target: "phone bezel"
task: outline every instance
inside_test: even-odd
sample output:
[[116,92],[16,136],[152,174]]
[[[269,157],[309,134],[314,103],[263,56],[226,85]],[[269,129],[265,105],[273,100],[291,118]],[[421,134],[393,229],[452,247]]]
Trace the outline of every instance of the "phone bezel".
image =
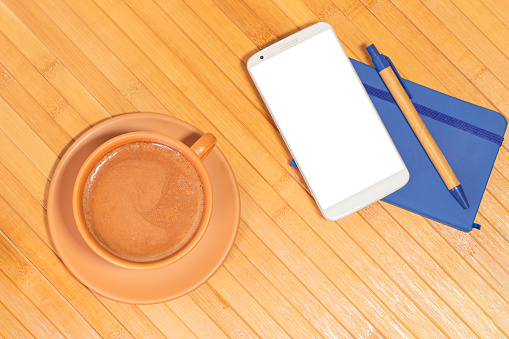
[[[345,199],[338,202],[330,207],[323,209],[318,202],[313,191],[306,178],[306,173],[301,173],[308,186],[321,212],[325,218],[332,221],[337,220],[350,214],[370,204],[379,200],[402,187],[409,181],[409,173],[391,138],[392,144],[403,166],[402,170],[357,193]],[[260,94],[263,99],[263,94],[251,73],[251,68],[259,64],[267,61],[271,58],[327,30],[334,30],[328,23],[321,22],[304,29],[258,52],[249,58],[247,64],[247,68]],[[274,115],[268,104],[264,99],[265,103],[277,126],[277,120]],[[291,146],[287,143],[284,135],[278,125],[279,131],[292,154]],[[386,134],[390,137],[378,114],[377,115]],[[335,33],[334,35],[342,48],[341,43]],[[300,160],[294,157],[297,166]],[[370,103],[372,102],[367,93],[365,93]],[[349,60],[345,53],[348,63]],[[353,67],[350,62],[350,66]],[[373,105],[373,109],[376,111]]]

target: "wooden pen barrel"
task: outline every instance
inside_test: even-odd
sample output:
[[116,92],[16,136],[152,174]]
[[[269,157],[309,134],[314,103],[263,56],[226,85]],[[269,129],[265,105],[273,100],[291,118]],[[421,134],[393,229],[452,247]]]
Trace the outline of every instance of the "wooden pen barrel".
[[445,184],[449,190],[456,187],[460,184],[458,180],[450,166],[436,143],[410,100],[400,82],[391,67],[387,67],[379,73],[390,92],[400,108],[411,127]]

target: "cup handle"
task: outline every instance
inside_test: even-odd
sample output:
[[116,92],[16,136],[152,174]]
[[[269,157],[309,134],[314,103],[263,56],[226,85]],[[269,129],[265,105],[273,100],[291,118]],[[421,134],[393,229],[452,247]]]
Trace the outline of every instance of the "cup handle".
[[216,138],[214,135],[210,133],[206,133],[201,137],[190,147],[197,155],[202,162],[208,155],[216,144]]

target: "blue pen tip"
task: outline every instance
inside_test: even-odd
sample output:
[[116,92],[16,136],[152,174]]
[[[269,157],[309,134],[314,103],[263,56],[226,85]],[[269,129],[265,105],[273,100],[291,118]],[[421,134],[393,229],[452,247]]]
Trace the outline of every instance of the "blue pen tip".
[[463,190],[461,185],[459,185],[455,187],[449,190],[449,191],[453,196],[460,204],[464,209],[468,209],[469,208],[469,204],[466,198],[466,196]]
[[298,167],[295,161],[295,160],[292,159],[290,165],[295,168],[298,169]]
[[375,44],[372,44],[366,48],[372,59],[373,58],[374,58],[380,54],[374,45]]

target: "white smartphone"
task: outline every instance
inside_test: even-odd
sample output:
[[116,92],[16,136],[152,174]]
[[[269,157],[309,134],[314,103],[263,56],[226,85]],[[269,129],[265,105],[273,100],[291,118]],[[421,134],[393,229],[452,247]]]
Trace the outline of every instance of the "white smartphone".
[[248,60],[247,68],[274,120],[324,217],[330,220],[337,220],[366,206],[386,196],[405,185],[409,179],[409,173],[334,31],[328,23],[318,23],[296,33],[258,52]]

